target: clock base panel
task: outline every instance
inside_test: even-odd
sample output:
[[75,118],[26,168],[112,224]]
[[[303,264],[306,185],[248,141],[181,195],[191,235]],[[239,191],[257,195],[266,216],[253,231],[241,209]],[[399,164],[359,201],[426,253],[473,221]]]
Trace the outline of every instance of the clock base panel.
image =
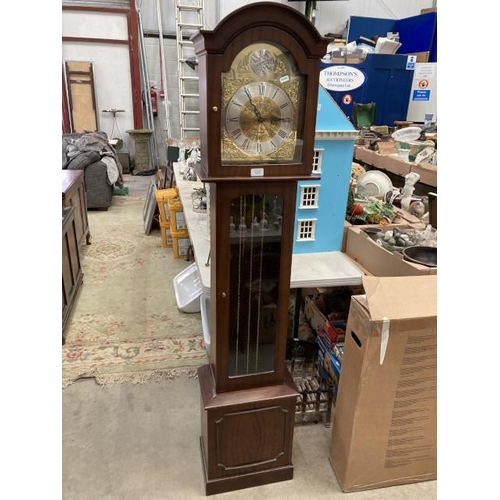
[[292,450],[296,400],[299,394],[288,371],[283,384],[217,394],[211,366],[206,365],[197,370],[201,392],[201,429],[200,446],[203,465],[206,496],[293,479]]

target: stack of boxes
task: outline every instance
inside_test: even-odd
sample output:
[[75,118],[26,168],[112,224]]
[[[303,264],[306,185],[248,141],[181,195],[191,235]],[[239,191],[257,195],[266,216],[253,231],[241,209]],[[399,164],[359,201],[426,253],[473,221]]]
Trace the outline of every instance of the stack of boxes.
[[318,368],[321,375],[331,382],[333,393],[333,402],[335,403],[338,390],[343,353],[344,342],[351,295],[359,290],[359,287],[337,287],[335,288],[316,288],[303,290],[304,308],[305,317],[315,334],[318,348]]
[[160,227],[162,239],[162,244],[164,248],[172,248],[173,244],[170,225],[169,199],[173,199],[178,197],[178,191],[174,188],[167,189],[155,190],[156,199],[158,206],[160,217]]
[[171,237],[172,235],[172,243],[174,254],[174,258],[186,258],[188,254],[191,245],[182,203],[179,197],[169,198],[168,203]]
[[177,188],[169,188],[167,189],[156,190],[156,198],[160,215],[160,227],[162,238],[162,244],[164,248],[173,248],[175,259],[186,258],[191,245],[187,228],[183,206]]

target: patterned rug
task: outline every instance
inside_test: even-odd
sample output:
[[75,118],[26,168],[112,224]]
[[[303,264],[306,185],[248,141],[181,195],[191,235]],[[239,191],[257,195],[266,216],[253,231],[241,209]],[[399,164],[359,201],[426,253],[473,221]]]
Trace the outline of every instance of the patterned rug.
[[65,334],[66,341],[62,348],[62,374],[63,388],[84,377],[94,377],[97,382],[104,385],[125,382],[140,383],[165,377],[174,378],[181,374],[195,377],[197,367],[208,362],[203,337],[200,313],[184,313],[178,309],[173,286],[174,277],[193,262],[175,259],[171,248],[163,248],[160,231],[155,224],[149,235],[144,233],[143,210],[147,187],[154,177],[125,175],[125,186],[129,187],[129,196],[114,196],[109,211],[88,211],[91,245],[84,245],[82,256],[83,283]]

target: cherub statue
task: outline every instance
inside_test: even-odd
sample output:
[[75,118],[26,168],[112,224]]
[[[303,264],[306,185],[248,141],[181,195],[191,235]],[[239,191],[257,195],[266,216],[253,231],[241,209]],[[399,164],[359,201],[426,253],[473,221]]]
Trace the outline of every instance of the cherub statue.
[[420,178],[420,174],[413,172],[409,172],[405,177],[405,184],[401,191],[402,200],[401,201],[401,208],[404,210],[409,211],[409,207],[411,202],[411,200],[415,187],[414,187]]

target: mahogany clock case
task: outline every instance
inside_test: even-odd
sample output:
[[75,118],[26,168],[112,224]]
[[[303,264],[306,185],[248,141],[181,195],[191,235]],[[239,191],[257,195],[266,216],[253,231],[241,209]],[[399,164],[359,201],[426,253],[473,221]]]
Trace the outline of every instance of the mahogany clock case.
[[[260,177],[295,178],[293,179],[310,178],[311,173],[315,122],[316,118],[319,74],[321,57],[326,53],[328,44],[331,40],[320,36],[314,25],[295,9],[282,4],[275,4],[268,2],[257,2],[235,10],[220,22],[213,31],[201,30],[191,37],[199,63],[200,85],[200,137],[201,161],[195,167],[200,180],[213,182],[230,178],[243,178],[247,180],[254,180]],[[222,131],[221,124],[224,120],[222,99],[223,87],[221,75],[229,72],[235,58],[249,46],[258,42],[271,43],[281,48],[285,48],[294,62],[303,82],[302,98],[295,104],[302,108],[295,110],[299,120],[296,127],[299,140],[300,155],[295,155],[293,162],[285,162],[253,161],[225,164],[221,160]]]
[[[201,446],[207,495],[291,479],[293,475],[292,453],[295,406],[298,392],[285,364],[297,180],[311,178],[319,79],[320,62],[330,41],[320,36],[313,24],[298,11],[281,3],[257,2],[235,10],[220,22],[213,31],[201,30],[191,37],[199,63],[200,140],[201,160],[195,167],[199,178],[210,185],[210,248],[211,256],[210,323],[211,342],[210,363],[197,369],[201,392]],[[273,319],[266,321],[268,311]]]

